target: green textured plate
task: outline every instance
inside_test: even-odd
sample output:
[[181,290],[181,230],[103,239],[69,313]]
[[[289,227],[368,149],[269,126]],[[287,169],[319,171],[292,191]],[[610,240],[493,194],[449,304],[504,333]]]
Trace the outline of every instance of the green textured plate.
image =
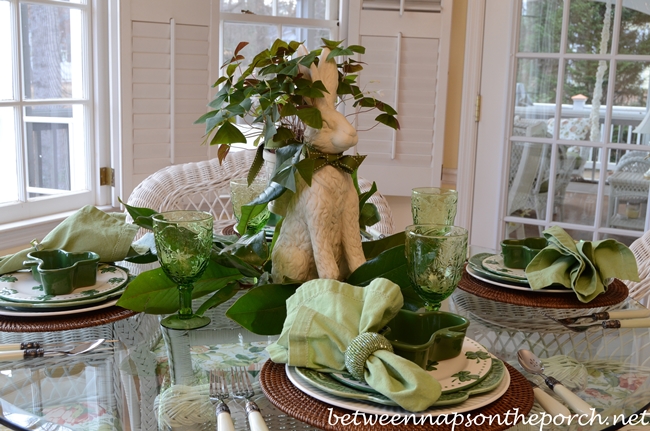
[[[383,395],[378,393],[373,393],[351,387],[344,384],[336,380],[328,373],[322,373],[312,369],[295,367],[295,371],[303,380],[327,393],[343,398],[367,401],[390,406],[396,406],[396,403]],[[438,407],[459,404],[465,401],[471,396],[486,393],[493,390],[498,387],[505,375],[505,368],[502,362],[492,356],[492,367],[487,375],[482,381],[466,390],[457,391],[452,393],[442,394],[438,400],[431,407]]]

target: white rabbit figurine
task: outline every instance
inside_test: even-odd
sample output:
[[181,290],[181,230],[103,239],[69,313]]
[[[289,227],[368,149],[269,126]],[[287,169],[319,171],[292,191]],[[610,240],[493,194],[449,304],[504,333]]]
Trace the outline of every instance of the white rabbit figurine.
[[[343,279],[365,262],[359,229],[359,199],[350,174],[330,165],[326,165],[315,172],[310,187],[298,176],[296,193],[291,196],[279,236],[272,253],[273,268],[272,273],[274,281],[292,280],[305,281],[316,278]],[[302,66],[301,71],[314,82],[321,80],[328,92],[321,98],[315,98],[310,102],[322,113],[323,129],[306,128],[304,140],[317,151],[328,154],[339,154],[356,145],[358,141],[357,131],[336,108],[338,72],[335,60],[326,60],[330,50],[324,47],[318,66],[313,63],[310,70]]]

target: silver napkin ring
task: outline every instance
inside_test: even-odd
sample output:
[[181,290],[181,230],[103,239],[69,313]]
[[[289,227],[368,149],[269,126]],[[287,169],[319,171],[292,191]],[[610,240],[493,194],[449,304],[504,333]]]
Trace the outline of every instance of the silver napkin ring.
[[387,350],[393,353],[393,346],[385,337],[377,333],[371,332],[367,332],[358,335],[350,343],[344,355],[344,360],[345,366],[349,373],[356,379],[360,381],[365,381],[364,373],[366,360],[375,352],[379,350]]

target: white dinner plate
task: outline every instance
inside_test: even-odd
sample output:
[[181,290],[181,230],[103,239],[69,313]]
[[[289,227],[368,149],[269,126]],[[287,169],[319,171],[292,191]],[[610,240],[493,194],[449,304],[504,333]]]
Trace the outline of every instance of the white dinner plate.
[[39,310],[27,311],[17,311],[0,308],[0,316],[29,317],[47,317],[54,316],[69,315],[98,310],[114,306],[117,302],[119,298],[89,307],[54,311],[52,310],[43,311]]
[[499,254],[495,254],[485,257],[482,261],[482,267],[488,271],[497,275],[502,275],[514,278],[519,280],[523,282],[527,282],[527,277],[524,269],[520,269],[510,268],[505,265],[503,256]]
[[328,404],[353,411],[357,411],[370,414],[385,415],[408,415],[421,416],[430,415],[434,416],[457,413],[461,413],[474,410],[487,405],[499,399],[506,391],[510,384],[510,375],[506,368],[504,377],[498,387],[492,391],[484,394],[471,397],[462,403],[451,406],[436,407],[432,407],[421,412],[410,412],[397,406],[390,406],[377,404],[360,400],[346,399],[332,395],[316,387],[310,385],[302,380],[296,371],[295,367],[287,365],[285,369],[289,380],[300,390],[304,393],[316,399]]
[[529,287],[518,285],[509,284],[490,279],[489,279],[478,274],[468,265],[466,268],[467,272],[473,277],[481,281],[494,285],[514,290],[523,291],[531,293],[575,293],[572,289],[561,288],[563,289],[546,288],[539,290],[534,290]]
[[103,303],[111,299],[119,298],[124,292],[125,288],[120,289],[99,297],[93,297],[86,299],[68,302],[46,303],[15,302],[7,301],[0,301],[0,308],[38,312],[48,310],[55,311],[59,311],[63,309],[79,308],[83,308],[93,304]]

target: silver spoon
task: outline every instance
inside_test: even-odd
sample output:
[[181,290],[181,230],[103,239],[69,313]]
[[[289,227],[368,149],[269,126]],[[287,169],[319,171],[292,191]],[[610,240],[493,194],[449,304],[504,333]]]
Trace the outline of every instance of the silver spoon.
[[531,373],[539,375],[543,377],[547,386],[566,402],[572,410],[581,415],[590,415],[592,411],[592,407],[554,378],[543,374],[544,368],[540,359],[530,351],[525,349],[518,350],[518,360],[523,369]]
[[35,349],[4,351],[0,352],[0,361],[8,361],[39,357],[64,356],[74,356],[88,352],[100,346],[106,339],[99,339],[97,340],[88,342],[80,343],[72,349],[68,350],[45,350],[41,348]]

